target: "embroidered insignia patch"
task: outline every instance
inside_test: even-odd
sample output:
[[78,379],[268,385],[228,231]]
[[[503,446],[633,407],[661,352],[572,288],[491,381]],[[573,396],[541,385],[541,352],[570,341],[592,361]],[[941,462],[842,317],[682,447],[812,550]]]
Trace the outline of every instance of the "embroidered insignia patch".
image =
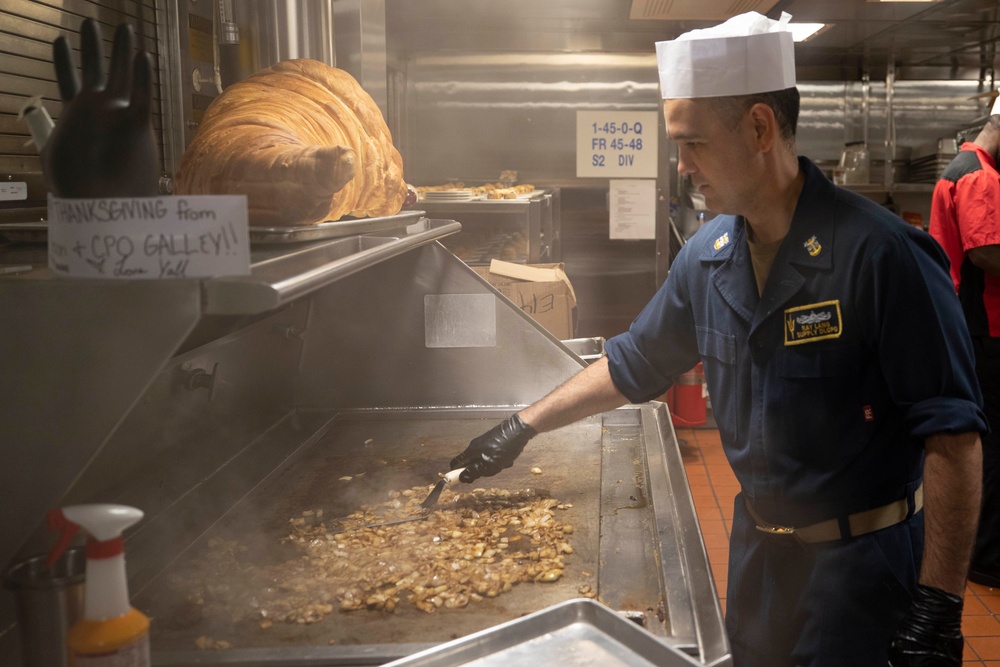
[[822,247],[815,235],[813,235],[803,244],[809,255],[815,257],[822,251]]
[[839,299],[787,309],[784,312],[785,323],[784,332],[784,344],[788,346],[841,337],[842,331],[842,322]]
[[722,236],[718,237],[714,242],[713,247],[714,251],[717,253],[722,249],[727,246],[730,242],[730,237],[728,232],[725,232]]

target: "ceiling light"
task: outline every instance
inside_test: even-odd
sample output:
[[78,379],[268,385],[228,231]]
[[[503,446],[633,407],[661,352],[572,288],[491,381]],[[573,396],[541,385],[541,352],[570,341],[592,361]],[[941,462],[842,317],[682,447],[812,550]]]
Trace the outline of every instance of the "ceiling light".
[[833,24],[815,23],[799,23],[791,22],[786,25],[792,33],[794,42],[803,42],[815,36],[829,28]]

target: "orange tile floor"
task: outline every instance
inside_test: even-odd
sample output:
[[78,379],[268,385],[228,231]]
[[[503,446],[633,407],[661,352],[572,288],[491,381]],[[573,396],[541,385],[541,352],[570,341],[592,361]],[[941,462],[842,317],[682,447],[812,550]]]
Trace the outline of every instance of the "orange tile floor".
[[[728,542],[732,516],[732,500],[740,488],[723,454],[718,431],[714,429],[677,429],[677,437],[707,549],[723,612],[726,608]],[[963,633],[966,639],[963,661],[969,666],[1000,667],[1000,589],[969,583],[966,589],[963,622]]]

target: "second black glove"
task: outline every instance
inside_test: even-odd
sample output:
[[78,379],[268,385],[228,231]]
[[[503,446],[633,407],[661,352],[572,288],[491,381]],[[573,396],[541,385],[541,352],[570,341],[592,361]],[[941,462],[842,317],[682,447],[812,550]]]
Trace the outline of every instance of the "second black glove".
[[529,440],[538,433],[516,414],[470,442],[469,446],[450,462],[450,469],[465,468],[459,479],[468,484],[482,476],[492,476],[507,468],[511,467]]
[[894,667],[961,667],[964,642],[961,631],[961,623],[963,602],[962,598],[933,587],[918,585],[917,592],[908,614],[904,619],[893,640],[889,652],[889,666]]

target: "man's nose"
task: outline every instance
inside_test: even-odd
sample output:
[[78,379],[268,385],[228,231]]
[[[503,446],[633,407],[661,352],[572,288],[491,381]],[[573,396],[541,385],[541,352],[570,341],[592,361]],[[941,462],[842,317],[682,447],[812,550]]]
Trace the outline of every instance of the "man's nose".
[[683,177],[688,176],[697,171],[696,167],[687,150],[679,146],[677,168],[678,174]]

